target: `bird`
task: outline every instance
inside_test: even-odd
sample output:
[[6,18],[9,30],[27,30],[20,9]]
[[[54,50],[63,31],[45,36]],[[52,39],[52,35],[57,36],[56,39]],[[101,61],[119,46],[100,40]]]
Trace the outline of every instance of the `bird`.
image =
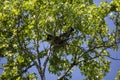
[[69,29],[64,33],[59,36],[62,37],[68,38],[70,35],[72,31],[73,33],[74,29],[72,27]]
[[47,34],[47,40],[50,41],[51,41],[51,46],[52,44],[53,48],[58,48],[59,46],[59,48],[63,47],[67,44],[67,40],[68,41],[71,34],[74,30],[75,29],[71,28],[69,29],[65,32],[59,35],[60,36],[55,36],[51,34]]

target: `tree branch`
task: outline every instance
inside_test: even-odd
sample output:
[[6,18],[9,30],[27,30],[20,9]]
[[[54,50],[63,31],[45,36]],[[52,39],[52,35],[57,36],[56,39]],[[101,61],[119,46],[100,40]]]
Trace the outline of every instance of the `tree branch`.
[[63,75],[57,80],[64,80],[65,76],[69,73],[68,72],[77,64],[73,62],[69,67],[64,74],[65,75]]
[[72,62],[71,64],[65,72],[64,75],[63,75],[57,80],[63,80],[64,78],[75,65],[77,65],[76,62],[77,58],[77,54],[76,53],[79,51],[76,51],[75,54],[73,64]]
[[114,60],[120,60],[120,59],[109,56],[105,56]]
[[[74,66],[79,64],[80,63],[84,61],[85,61],[87,60],[82,60],[78,62],[76,62],[74,61],[68,69],[69,70],[65,70],[67,71],[63,74],[65,75],[62,75],[59,79],[59,80],[63,80],[64,78],[68,73]],[[100,46],[94,46],[93,48],[89,49],[81,54],[78,58],[79,60],[80,58],[81,57],[85,55],[85,54],[97,48],[103,48],[101,47],[110,48],[114,45],[107,46],[103,45]],[[103,56],[99,54],[99,55],[96,56],[92,58],[87,59],[90,60],[100,57],[98,56]],[[112,57],[106,56],[108,57],[115,60],[120,60],[120,59],[116,59]],[[77,47],[78,47],[78,46],[77,45]],[[80,47],[79,46],[79,48],[80,48]],[[75,56],[75,58],[76,58],[76,57]]]
[[50,44],[50,49],[48,51],[47,56],[44,63],[43,64],[44,68],[43,69],[44,73],[47,66],[47,64],[49,60],[51,52],[51,46]]
[[[39,22],[38,21],[39,14],[36,14],[35,20],[36,32],[37,36],[36,43],[36,50],[38,56],[40,54],[39,49],[39,40],[40,34],[39,33],[40,31],[38,27]],[[37,58],[38,64],[42,70],[42,68],[40,59],[37,55]],[[38,11],[38,6],[36,6],[36,7]]]
[[33,64],[29,66],[25,69],[21,71],[20,72],[19,74],[11,78],[11,80],[15,80],[24,73],[28,71],[27,70],[33,66],[35,65]]
[[[28,49],[24,46],[21,44],[20,39],[17,31],[17,35],[18,45],[19,43],[18,48],[20,49],[25,53],[29,56],[27,57],[31,57],[30,58],[35,65],[42,79],[43,75],[41,74],[43,73],[42,69],[38,64],[33,58],[34,54],[33,56],[32,52],[28,51]],[[17,30],[18,32],[18,29]]]

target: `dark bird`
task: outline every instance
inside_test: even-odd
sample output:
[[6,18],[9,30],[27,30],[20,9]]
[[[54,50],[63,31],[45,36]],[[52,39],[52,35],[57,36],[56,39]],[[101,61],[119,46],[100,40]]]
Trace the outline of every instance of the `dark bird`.
[[68,38],[70,36],[71,32],[75,31],[73,30],[75,29],[71,28],[69,29],[64,33],[60,35],[60,37],[64,37]]
[[67,42],[69,39],[69,37],[74,30],[75,29],[72,28],[68,29],[65,33],[61,34],[58,36],[54,36],[50,34],[47,34],[47,40],[51,41],[51,45],[55,48],[56,47],[64,47],[67,43]]
[[47,34],[47,40],[51,40],[55,37],[53,35],[49,34]]

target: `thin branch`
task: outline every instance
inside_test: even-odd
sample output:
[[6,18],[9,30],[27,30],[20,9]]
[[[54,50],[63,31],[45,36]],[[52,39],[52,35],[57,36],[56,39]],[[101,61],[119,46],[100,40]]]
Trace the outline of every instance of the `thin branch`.
[[[65,72],[63,76],[61,76],[59,80],[63,80],[63,79],[74,66],[79,64],[84,61],[87,61],[85,59],[83,60],[81,60],[77,62],[73,62],[66,72]],[[87,59],[87,60],[91,60],[99,57],[100,56],[105,56],[114,60],[120,60],[120,59],[118,59],[108,56],[99,54],[99,55],[96,56],[92,58]]]
[[66,71],[58,80],[63,80],[65,77],[69,72],[69,71],[77,64],[73,62]]
[[79,51],[76,51],[75,54],[73,64],[72,62],[71,64],[65,72],[64,75],[63,75],[57,80],[63,80],[64,78],[69,72],[76,64],[77,56],[76,52],[77,53]]
[[[38,38],[37,41],[37,55],[39,55],[39,43]],[[39,58],[39,56],[37,58],[39,66],[42,68],[41,66],[41,62]]]
[[28,49],[23,49],[25,48],[21,47],[21,51],[22,49],[30,58],[35,65],[42,79],[43,75],[42,72],[43,74],[42,66],[41,68],[38,64],[33,58],[34,55],[30,52],[29,53]]
[[[99,57],[100,56],[102,55],[98,55],[92,58],[86,59],[89,60],[91,60]],[[85,58],[84,60],[80,60],[80,61],[75,64],[77,64],[82,63],[80,62],[86,61]]]
[[51,52],[51,45],[50,48],[48,51],[47,56],[44,63],[43,62],[44,69],[43,67],[43,71],[44,73],[47,66],[47,64],[49,60]]
[[103,55],[99,54],[101,56],[107,57],[114,60],[120,60],[120,58],[115,58],[107,55]]
[[[37,38],[36,43],[37,41],[36,45],[36,47],[37,45],[36,50],[38,56],[40,52],[39,51],[39,38],[40,36],[39,31],[40,31],[38,27],[38,22],[39,24],[38,20],[38,16],[40,15],[36,14],[35,22],[36,30]],[[39,66],[42,68],[41,66],[41,62],[39,56],[37,58]],[[38,6],[35,7],[38,9]]]
[[28,56],[29,58],[30,56],[30,58],[34,64],[35,64],[37,69],[38,69],[39,74],[43,73],[42,72],[42,69],[33,58],[34,55],[30,52],[29,52],[27,48],[22,48],[24,47],[20,46],[20,49],[25,52]]
[[105,56],[107,57],[114,60],[120,60],[119,58],[115,58],[110,56]]
[[[35,65],[39,73],[39,75],[40,75],[42,80],[45,80],[44,76],[45,77],[43,73],[42,67],[40,67],[38,63],[36,62],[38,61],[34,61],[36,60],[32,57],[35,55],[31,54],[33,53],[29,51],[27,47],[26,49],[26,45],[23,44],[23,41],[25,44],[24,37],[23,36],[18,34],[18,33],[22,32],[18,30],[18,27],[17,28],[17,33],[16,37],[17,35],[17,39],[19,46],[18,44],[18,48],[24,52],[24,53],[28,55],[28,56]],[[22,45],[21,43],[20,36],[22,36]],[[19,26],[20,23],[18,23],[18,26]]]
[[24,48],[20,41],[20,39],[18,33],[17,34],[17,39],[19,44],[18,48],[22,50],[22,51],[28,55],[29,58],[30,56],[30,58],[35,65],[38,70],[39,73],[42,78],[41,72],[42,73],[43,72],[42,69],[33,58],[34,54],[33,56],[32,52],[28,51],[28,50],[25,46]]
[[106,48],[110,48],[114,45],[104,46],[106,45],[102,45],[98,46],[94,46],[93,48],[89,49],[81,54],[79,58],[86,54],[87,53],[92,51],[93,50],[104,47]]
[[11,80],[15,80],[24,73],[28,71],[28,69],[32,67],[33,66],[35,65],[33,64],[29,66],[25,69],[21,71],[20,72],[19,74],[11,78]]
[[[74,66],[79,64],[80,63],[84,61],[87,61],[85,60],[81,60],[77,62],[74,61],[68,69],[68,71],[67,69],[63,76],[60,77],[59,80],[62,80],[68,73]],[[78,59],[87,53],[97,48],[101,48],[104,47],[109,48],[113,46],[114,45],[107,46],[103,45],[101,46],[96,46],[90,49],[89,49],[81,54],[78,58]],[[90,60],[100,57],[98,56],[100,56],[102,55],[98,55],[92,58],[87,59]],[[120,60],[120,59],[116,59],[112,57],[106,56],[108,57],[115,60]],[[76,47],[81,48],[79,46]]]

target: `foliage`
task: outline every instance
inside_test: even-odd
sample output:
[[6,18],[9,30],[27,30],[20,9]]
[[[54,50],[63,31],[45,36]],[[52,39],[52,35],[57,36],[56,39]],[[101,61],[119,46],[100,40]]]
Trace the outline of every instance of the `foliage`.
[[[23,79],[23,80],[30,79],[30,80],[35,79],[39,76],[41,77],[41,80],[45,80],[46,68],[52,74],[57,75],[59,80],[67,80],[73,76],[71,74],[74,66],[78,66],[82,73],[85,77],[85,80],[94,80],[103,79],[106,74],[110,69],[110,61],[104,57],[110,57],[110,53],[106,50],[109,48],[116,50],[118,49],[119,38],[120,31],[119,33],[120,23],[120,0],[114,0],[109,3],[105,2],[101,2],[99,6],[95,5],[92,0],[43,0],[5,0],[0,0],[0,37],[0,54],[1,58],[4,57],[7,59],[7,63],[3,65],[4,71],[0,77],[2,80],[14,79],[18,80]],[[116,27],[114,32],[110,32],[107,24],[105,20],[109,13],[111,14],[110,18],[115,22]],[[60,46],[54,46],[59,42],[54,41],[60,41],[55,38],[60,38],[61,34],[63,36],[61,40],[65,41],[64,45]],[[35,66],[39,73],[40,74],[35,76],[36,72],[30,73],[29,69]],[[65,36],[63,34],[68,32],[71,27],[75,30],[69,33],[69,35]],[[47,40],[48,35],[52,35],[54,39]]]
[[120,78],[120,70],[118,70],[118,73],[115,79],[115,80],[119,80]]

